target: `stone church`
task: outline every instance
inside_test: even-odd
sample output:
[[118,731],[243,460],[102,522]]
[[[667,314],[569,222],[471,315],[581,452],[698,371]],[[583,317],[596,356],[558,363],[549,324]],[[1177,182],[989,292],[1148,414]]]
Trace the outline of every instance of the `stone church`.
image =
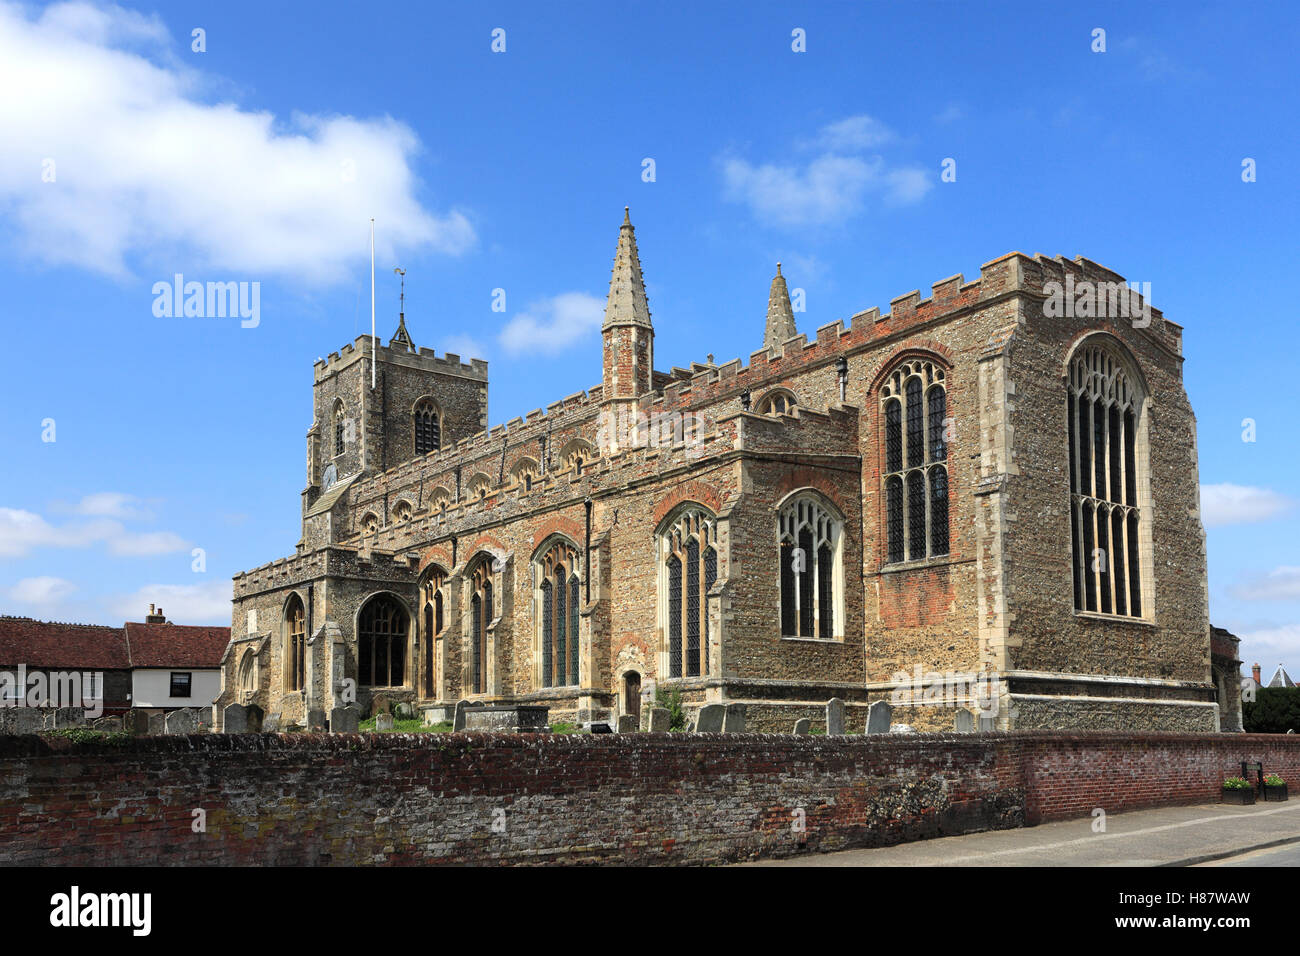
[[999,728],[1217,730],[1220,718],[1212,676],[1204,530],[1200,521],[1195,419],[1182,383],[1182,329],[1129,290],[1123,277],[1089,260],[1009,253],[984,264],[973,282],[956,275],[877,308],[799,335],[781,267],[772,281],[761,345],[748,359],[660,369],[633,225],[624,214],[604,316],[601,384],[488,429],[488,364],[416,346],[402,316],[386,347],[364,336],[315,365],[300,539],[291,555],[235,576],[232,627],[218,706],[252,702],[288,724],[346,701],[405,700],[438,719],[459,700],[548,705],[553,723],[640,715],[656,693],[679,692],[688,713],[709,702],[745,702],[750,730],[787,732],[799,717],[822,718],[828,698],[847,702],[850,729],[861,731],[869,702],[894,701],[894,719],[918,730],[952,730],[957,707],[981,711]]

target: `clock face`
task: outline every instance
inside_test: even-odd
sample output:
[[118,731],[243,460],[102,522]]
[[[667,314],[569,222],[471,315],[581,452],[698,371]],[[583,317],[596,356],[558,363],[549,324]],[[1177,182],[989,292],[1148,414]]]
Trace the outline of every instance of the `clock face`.
[[327,491],[337,482],[337,469],[334,464],[330,464],[325,470],[322,479],[322,490]]

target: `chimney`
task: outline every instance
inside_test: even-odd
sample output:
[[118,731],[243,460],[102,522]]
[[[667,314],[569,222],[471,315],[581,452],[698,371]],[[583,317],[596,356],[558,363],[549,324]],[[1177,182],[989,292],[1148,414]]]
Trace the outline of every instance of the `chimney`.
[[1252,666],[1252,676],[1254,683],[1258,686],[1262,686],[1261,677],[1261,665],[1255,662]]
[[145,623],[152,624],[162,624],[167,623],[161,607],[155,608],[154,604],[150,604],[149,612],[145,619]]

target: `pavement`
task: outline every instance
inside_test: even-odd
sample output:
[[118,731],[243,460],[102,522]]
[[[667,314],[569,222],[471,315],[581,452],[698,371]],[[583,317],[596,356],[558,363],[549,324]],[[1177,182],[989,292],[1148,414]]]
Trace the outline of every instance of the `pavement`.
[[[1291,866],[1300,864],[1300,800],[1281,803],[1258,803],[1250,807],[1214,804],[1162,808],[1045,824],[1033,827],[933,839],[884,848],[852,850],[743,864],[761,866],[1136,866],[1147,867],[1209,865],[1250,866]],[[1093,829],[1104,823],[1104,832]]]

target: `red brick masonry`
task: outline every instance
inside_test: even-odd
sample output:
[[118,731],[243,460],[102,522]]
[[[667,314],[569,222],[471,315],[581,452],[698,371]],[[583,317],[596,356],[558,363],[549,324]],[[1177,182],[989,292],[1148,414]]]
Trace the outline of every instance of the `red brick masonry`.
[[[1300,736],[1016,733],[1009,734],[818,738],[787,735],[267,735],[143,738],[81,744],[60,738],[0,737],[0,864],[251,864],[264,865],[595,862],[705,863],[875,845],[1087,815],[1097,806],[1111,813],[1143,807],[1219,800],[1221,781],[1250,759],[1294,784],[1300,767]],[[196,808],[206,812],[206,832],[193,832]]]

